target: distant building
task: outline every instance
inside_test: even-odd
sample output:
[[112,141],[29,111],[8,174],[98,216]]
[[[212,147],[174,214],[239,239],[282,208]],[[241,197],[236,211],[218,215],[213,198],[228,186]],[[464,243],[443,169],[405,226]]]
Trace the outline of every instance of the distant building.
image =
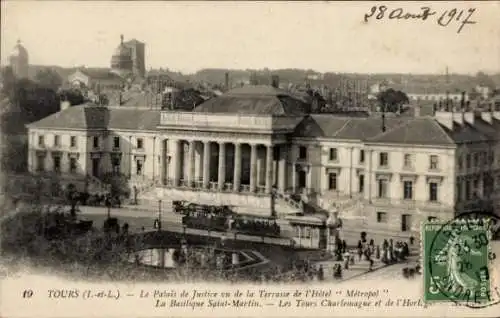
[[81,89],[79,90],[86,91],[101,92],[121,90],[125,80],[115,73],[109,70],[105,69],[99,69],[83,68],[85,69],[80,69],[73,73],[68,76],[68,81],[72,88]]
[[127,42],[124,42],[124,38],[121,34],[121,41],[119,45],[115,50],[111,58],[111,71],[117,74],[122,77],[128,77],[132,75],[136,77],[144,78],[145,74],[145,44],[135,39],[133,39]]
[[29,62],[29,58],[27,50],[21,44],[20,40],[18,40],[16,45],[11,53],[9,57],[9,62],[12,69],[14,75],[18,78],[27,78],[28,76]]

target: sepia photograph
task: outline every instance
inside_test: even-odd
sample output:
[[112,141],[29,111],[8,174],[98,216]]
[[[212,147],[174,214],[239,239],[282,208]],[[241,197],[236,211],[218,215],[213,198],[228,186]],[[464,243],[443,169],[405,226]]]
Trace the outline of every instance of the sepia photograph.
[[500,60],[500,1],[405,2],[353,1],[2,1],[0,99],[1,133],[0,254],[0,317],[154,317],[307,316],[349,316],[491,317],[500,313]]

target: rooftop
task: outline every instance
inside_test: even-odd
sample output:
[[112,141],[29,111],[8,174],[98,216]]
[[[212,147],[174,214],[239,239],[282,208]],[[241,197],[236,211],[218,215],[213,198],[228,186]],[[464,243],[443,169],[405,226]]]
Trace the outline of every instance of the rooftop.
[[294,116],[302,116],[306,114],[306,104],[302,101],[291,96],[285,91],[271,86],[261,85],[254,86],[244,86],[233,89],[222,95],[209,100],[196,107],[193,111],[207,113],[236,113],[250,115]]
[[77,106],[73,106],[49,116],[39,121],[26,125],[29,128],[63,129],[86,130],[112,129],[135,130],[155,130],[159,124],[160,116],[160,111],[156,110],[118,107],[103,107],[87,105],[81,105]]

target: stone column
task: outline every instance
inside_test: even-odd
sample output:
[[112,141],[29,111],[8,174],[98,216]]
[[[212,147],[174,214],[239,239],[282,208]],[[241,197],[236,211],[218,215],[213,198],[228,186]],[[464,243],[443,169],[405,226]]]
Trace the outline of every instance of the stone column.
[[234,166],[234,179],[233,177],[234,182],[233,189],[235,192],[239,192],[240,188],[241,172],[241,144],[239,143],[234,143],[235,147]]
[[251,155],[250,166],[250,192],[254,193],[256,191],[257,175],[257,145],[255,144],[251,144],[251,152],[250,157]]
[[286,192],[287,179],[287,174],[286,170],[287,166],[287,150],[286,145],[280,145],[280,155],[278,169],[278,188],[282,193]]
[[219,151],[218,172],[218,187],[220,191],[224,190],[226,164],[226,160],[225,143],[220,141],[219,146]]
[[292,165],[292,190],[294,194],[296,191],[296,186],[297,182],[296,181],[297,175],[296,162],[293,162]]
[[174,140],[174,151],[171,158],[172,162],[173,172],[173,178],[172,176],[174,186],[178,186],[181,173],[181,141],[179,140]]
[[204,141],[203,144],[203,188],[208,188],[210,176],[210,153],[211,155],[210,142],[208,141]]
[[272,145],[268,145],[266,151],[266,177],[265,192],[267,193],[271,193],[272,184],[273,178],[272,168],[273,162],[273,147]]
[[193,180],[196,181],[202,180],[203,174],[203,156],[202,152],[204,148],[204,144],[200,142],[195,142],[194,147],[194,163],[195,167],[194,168],[194,176]]
[[187,174],[188,186],[192,186],[192,182],[194,181],[194,149],[195,141],[191,140],[189,142],[188,154],[187,163]]

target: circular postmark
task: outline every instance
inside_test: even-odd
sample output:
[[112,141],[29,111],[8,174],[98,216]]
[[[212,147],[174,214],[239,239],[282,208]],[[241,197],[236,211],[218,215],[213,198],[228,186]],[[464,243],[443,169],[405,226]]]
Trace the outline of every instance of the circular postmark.
[[475,212],[471,213],[464,213],[450,221],[433,224],[429,229],[431,237],[426,259],[430,280],[436,294],[459,305],[478,309],[500,304],[500,288],[494,280],[495,273],[491,273],[492,265],[496,260],[496,255],[490,248],[490,243],[493,233],[497,231],[500,224],[500,218],[490,213]]

